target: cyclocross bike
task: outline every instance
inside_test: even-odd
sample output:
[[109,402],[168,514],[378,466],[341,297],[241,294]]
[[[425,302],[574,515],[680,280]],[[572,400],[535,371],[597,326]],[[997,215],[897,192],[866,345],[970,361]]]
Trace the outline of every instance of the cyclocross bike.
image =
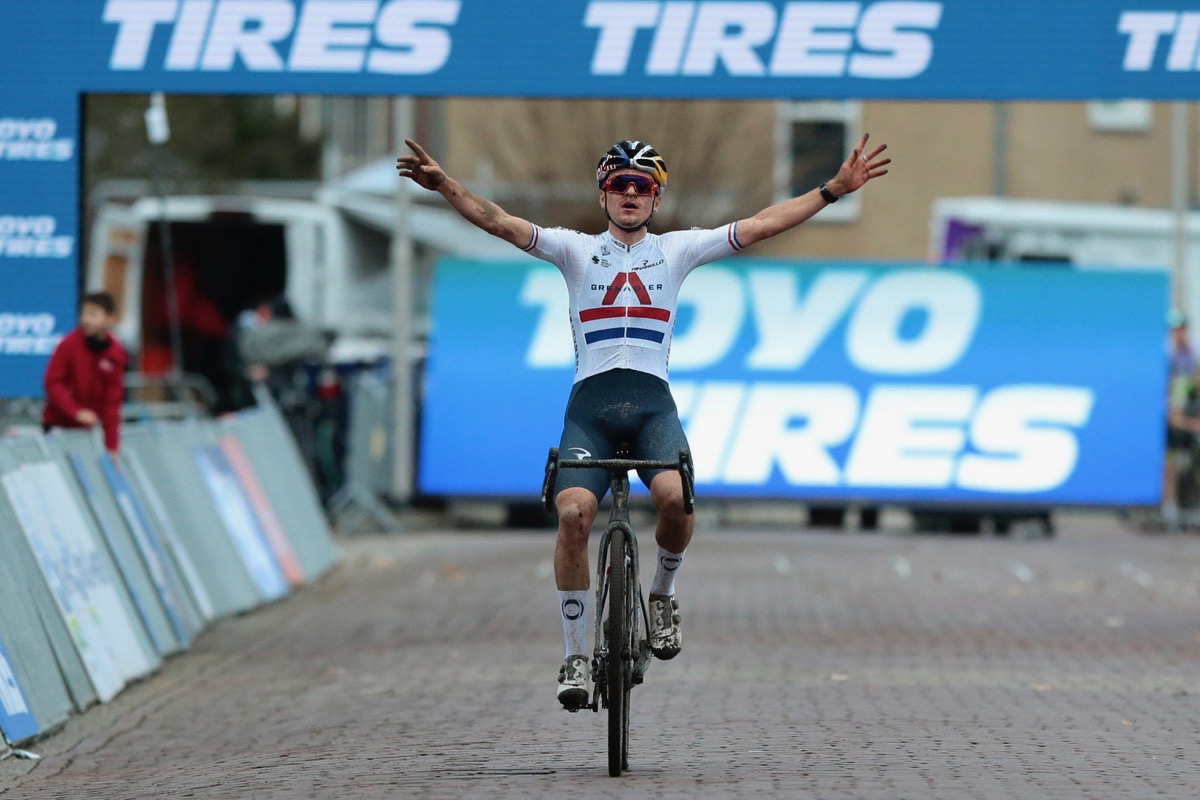
[[609,473],[612,508],[609,522],[600,541],[596,585],[594,652],[591,668],[593,687],[590,704],[582,706],[596,712],[602,707],[608,709],[608,759],[610,775],[616,777],[627,768],[631,687],[642,683],[651,659],[648,609],[640,586],[637,538],[629,522],[628,500],[630,489],[628,471],[644,469],[671,469],[680,472],[683,487],[685,512],[691,514],[694,509],[694,478],[689,452],[681,449],[678,462],[627,459],[628,448],[619,448],[617,459],[559,460],[557,448],[551,448],[546,465],[542,499],[547,511],[555,511],[555,487],[558,470],[570,468],[606,469]]

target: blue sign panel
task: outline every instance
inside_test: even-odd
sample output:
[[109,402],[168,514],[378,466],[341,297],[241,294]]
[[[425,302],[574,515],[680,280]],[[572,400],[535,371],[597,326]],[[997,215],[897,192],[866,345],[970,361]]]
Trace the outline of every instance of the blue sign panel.
[[11,82],[28,87],[29,95],[18,98],[4,96],[14,91],[10,84],[0,95],[0,397],[41,395],[46,362],[59,340],[74,326],[76,313],[77,237],[77,99],[73,92],[47,96],[43,88],[30,81]]
[[0,32],[0,61],[8,75],[35,75],[68,91],[273,92],[555,96],[887,98],[996,99],[1197,98],[1197,11],[1193,3],[1144,0],[1010,0],[1001,4],[987,0],[285,0],[82,0],[63,4],[9,3]]
[[[1077,271],[1051,268],[936,268],[920,265],[807,264],[740,258],[702,267],[683,283],[671,356],[671,385],[694,456],[699,494],[710,497],[763,497],[939,503],[1124,505],[1154,503],[1160,490],[1165,424],[1166,360],[1162,318],[1168,304],[1166,272]],[[438,265],[434,303],[435,324],[427,376],[419,476],[422,491],[438,495],[537,497],[547,450],[558,443],[574,370],[567,290],[557,269],[538,262],[491,263],[451,260]]]

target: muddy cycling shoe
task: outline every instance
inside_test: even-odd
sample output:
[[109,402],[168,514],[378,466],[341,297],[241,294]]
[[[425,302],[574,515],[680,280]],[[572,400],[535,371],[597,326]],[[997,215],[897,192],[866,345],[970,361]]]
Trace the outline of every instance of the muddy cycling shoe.
[[653,655],[660,660],[670,660],[681,652],[681,639],[679,605],[673,596],[649,594],[650,645]]
[[588,705],[589,659],[582,655],[573,655],[566,658],[559,671],[557,696],[562,705],[569,710],[576,710]]

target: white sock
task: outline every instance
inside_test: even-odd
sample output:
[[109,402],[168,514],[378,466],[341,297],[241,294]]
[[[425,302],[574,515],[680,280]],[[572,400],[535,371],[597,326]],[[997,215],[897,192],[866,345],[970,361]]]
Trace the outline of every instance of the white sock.
[[673,596],[675,592],[675,579],[685,553],[672,553],[659,546],[658,550],[656,571],[649,590],[650,594],[668,596]]
[[586,634],[588,618],[589,595],[590,590],[558,590],[559,607],[563,628],[565,648],[564,658],[574,655],[587,655]]

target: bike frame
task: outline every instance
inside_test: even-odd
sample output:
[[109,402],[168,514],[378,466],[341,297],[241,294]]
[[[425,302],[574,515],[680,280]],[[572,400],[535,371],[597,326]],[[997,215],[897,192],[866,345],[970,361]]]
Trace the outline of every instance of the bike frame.
[[[598,712],[602,706],[609,710],[609,773],[615,777],[628,768],[629,694],[631,687],[642,683],[651,659],[648,609],[641,589],[639,551],[636,536],[629,521],[628,503],[630,490],[629,470],[660,469],[677,470],[681,476],[686,514],[694,510],[694,485],[689,452],[681,449],[678,462],[625,459],[588,459],[559,461],[557,448],[551,448],[547,462],[542,498],[546,510],[555,510],[556,480],[559,468],[606,469],[609,475],[609,488],[613,499],[609,522],[600,540],[598,557],[595,612],[594,651],[592,666],[593,688],[591,702],[583,707]],[[613,535],[618,532],[624,553],[611,552]],[[611,631],[605,632],[605,608],[619,601],[622,608],[607,608]],[[621,579],[615,583],[610,597],[611,570],[620,570]],[[614,648],[619,644],[621,653],[610,652],[610,632]]]

